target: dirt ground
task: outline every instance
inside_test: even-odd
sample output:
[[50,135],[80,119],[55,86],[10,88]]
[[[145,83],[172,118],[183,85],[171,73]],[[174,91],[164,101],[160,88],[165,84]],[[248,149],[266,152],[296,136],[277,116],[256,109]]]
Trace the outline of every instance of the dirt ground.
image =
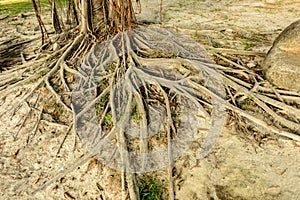
[[[77,167],[65,176],[45,189],[32,196],[32,192],[46,181],[52,178],[58,173],[71,166],[85,153],[84,147],[80,142],[74,132],[70,133],[58,154],[58,148],[65,136],[68,125],[63,126],[59,125],[49,116],[44,116],[36,133],[32,131],[39,112],[32,112],[24,127],[15,141],[13,136],[19,131],[19,125],[29,108],[24,106],[18,110],[18,114],[11,118],[7,111],[12,100],[17,99],[21,93],[26,92],[26,87],[24,90],[10,93],[4,101],[0,103],[0,199],[120,199],[121,184],[120,177],[115,171],[104,166],[99,161],[93,160]],[[247,135],[240,129],[235,129],[235,122],[228,118],[228,122],[211,153],[203,159],[198,160],[194,149],[198,144],[193,144],[189,150],[175,163],[175,185],[176,199],[182,200],[211,199],[217,200],[244,199],[278,199],[283,200],[300,199],[300,144],[291,140],[267,133],[257,142],[255,136]],[[262,1],[254,0],[209,0],[205,1],[187,0],[164,0],[163,5],[163,25],[174,30],[189,36],[206,47],[227,48],[241,50],[248,50],[266,53],[271,46],[274,39],[286,26],[300,18],[300,2],[296,0],[266,0]],[[40,34],[35,28],[37,24],[32,11],[20,16],[11,16],[0,21],[0,44],[9,38],[17,36],[20,40],[34,38]],[[142,2],[142,13],[138,15],[139,21],[145,23],[159,23],[159,1],[146,0]],[[257,66],[261,64],[263,57],[251,60],[247,64]],[[50,20],[45,20],[46,26],[50,28]],[[0,12],[0,19],[4,17]]]

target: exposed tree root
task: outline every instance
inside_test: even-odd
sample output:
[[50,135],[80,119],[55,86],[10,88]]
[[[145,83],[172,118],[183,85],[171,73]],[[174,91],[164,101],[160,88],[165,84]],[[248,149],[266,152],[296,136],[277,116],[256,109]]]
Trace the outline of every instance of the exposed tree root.
[[[167,113],[167,124],[166,126],[168,146],[168,159],[169,163],[168,167],[169,183],[169,199],[171,200],[175,199],[174,185],[173,178],[173,166],[174,160],[173,162],[172,140],[171,131],[171,127],[173,127],[173,121],[171,113],[171,108],[168,96],[166,92],[159,85],[159,88],[163,95],[165,102]],[[176,130],[173,130],[174,134],[175,133],[174,131]]]
[[[224,107],[242,117],[258,129],[295,140],[300,142],[300,109],[300,94],[296,92],[275,89],[260,76],[246,67],[242,66],[219,54],[214,55],[233,66],[230,68],[213,64],[203,49],[184,37],[178,36],[172,32],[157,28],[149,28],[134,30],[119,34],[109,41],[96,45],[90,50],[85,41],[85,36],[81,34],[75,38],[73,42],[65,46],[62,54],[49,67],[41,66],[30,67],[30,62],[26,62],[18,69],[12,69],[0,75],[0,97],[4,99],[10,93],[33,81],[30,91],[20,97],[21,101],[12,107],[12,113],[16,112],[17,108],[35,94],[40,86],[44,84],[47,89],[60,105],[74,117],[70,123],[63,139],[58,149],[58,154],[69,132],[73,129],[90,152],[64,172],[59,174],[42,186],[36,192],[44,188],[92,157],[102,159],[109,166],[121,171],[122,179],[123,199],[129,192],[130,199],[139,199],[135,173],[142,173],[152,171],[163,166],[168,166],[169,182],[169,198],[174,200],[173,167],[174,161],[189,145],[198,129],[198,122],[203,119],[211,123],[207,129],[213,131],[221,131],[225,117]],[[217,139],[218,135],[210,134],[202,147],[201,156],[206,156]],[[79,70],[68,67],[67,60],[84,54],[88,52]],[[50,79],[57,75],[60,81],[62,92],[57,92]],[[248,107],[253,106],[264,113],[266,120],[260,120]],[[76,75],[75,83],[70,85],[67,80],[65,71]],[[62,98],[62,94],[72,94],[72,104],[68,105]],[[42,118],[43,108],[38,114],[38,120],[33,129],[33,136]],[[26,120],[30,114],[30,110],[21,124],[17,137]],[[246,55],[248,52],[232,52]],[[155,141],[155,134],[159,135]],[[220,49],[215,52],[224,52]],[[255,55],[254,51],[248,54]],[[31,70],[38,72],[32,74]]]
[[[33,86],[29,92],[23,96],[21,100],[12,107],[12,110],[15,110],[20,104],[21,103],[25,102],[28,98],[32,96],[43,83],[45,83],[47,87],[53,94],[56,98],[58,102],[62,104],[66,109],[66,110],[71,111],[71,109],[61,100],[61,96],[55,91],[49,82],[49,79],[56,73],[61,69],[63,72],[65,64],[63,64],[67,58],[67,57],[71,55],[75,48],[78,46],[79,42],[82,42],[83,36],[84,35],[81,35],[77,36],[72,44],[69,44],[66,50],[61,56],[58,60],[50,64],[48,72],[44,73],[47,69],[45,67],[39,70],[33,68],[29,68],[29,70],[36,70],[36,73],[23,80],[14,80],[15,83],[11,85],[7,86],[7,82],[4,82],[3,85],[0,98],[5,98],[8,94],[12,92],[16,89],[23,86],[24,85],[32,82],[33,81],[37,80],[37,81],[33,83]],[[20,70],[15,71],[16,77],[18,76],[27,70],[31,63],[26,63],[27,68]],[[4,80],[8,75],[9,77],[9,72],[2,74],[1,73],[0,80]],[[35,67],[39,68],[36,64]],[[44,62],[44,60],[41,61]]]
[[[218,93],[218,88],[214,88],[212,84],[205,79],[205,73],[216,76],[211,62],[206,60],[198,49],[191,53],[190,48],[179,44],[172,39],[164,36],[172,33],[159,29],[149,29],[145,30],[135,30],[131,32],[119,34],[109,42],[95,47],[87,56],[82,64],[73,98],[73,102],[75,106],[76,122],[78,133],[81,139],[86,145],[92,155],[96,155],[108,162],[107,164],[122,171],[126,177],[127,185],[131,199],[139,199],[136,188],[135,173],[151,171],[159,167],[168,166],[169,179],[170,183],[169,190],[169,198],[174,200],[173,165],[174,159],[180,155],[179,146],[184,150],[184,146],[192,140],[191,135],[184,135],[188,132],[192,135],[197,128],[197,124],[190,125],[198,119],[186,119],[180,122],[180,119],[185,117],[183,111],[190,113],[193,108],[198,114],[198,108],[202,109],[197,95],[188,81],[194,79],[198,73],[198,81],[206,82],[206,85]],[[158,148],[148,143],[149,138],[151,138],[150,129],[151,125],[159,128],[155,134],[165,135],[167,146],[166,154],[154,155],[147,148]],[[172,62],[173,51],[184,55],[189,55],[193,61],[185,61],[189,66],[184,67],[180,64],[176,66],[170,66],[168,62]],[[149,110],[156,107],[166,111],[166,120],[157,122]],[[98,122],[93,109],[99,100],[103,103],[104,112],[100,116],[100,126],[97,126]],[[140,137],[140,144],[129,144],[130,136],[133,127],[137,128],[135,133]],[[102,123],[109,107],[112,117],[112,127]],[[109,135],[117,141],[115,147],[105,140]],[[183,143],[176,141],[176,137],[186,137]],[[214,84],[219,85],[217,77],[211,76]],[[149,42],[153,34],[159,38]],[[150,42],[159,42],[155,49]],[[163,58],[159,59],[150,58],[160,56],[155,54],[162,54]],[[109,77],[107,81],[103,82],[103,76]],[[200,65],[206,66],[206,69],[201,69]],[[105,100],[106,94],[110,97]],[[206,116],[211,115],[205,111]],[[204,98],[204,102],[210,100]],[[105,160],[108,156],[111,159]],[[119,160],[116,155],[120,155]]]

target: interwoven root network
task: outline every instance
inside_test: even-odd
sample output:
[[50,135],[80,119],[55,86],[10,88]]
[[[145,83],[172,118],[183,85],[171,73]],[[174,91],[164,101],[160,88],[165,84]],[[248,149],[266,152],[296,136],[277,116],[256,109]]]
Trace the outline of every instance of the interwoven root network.
[[94,47],[86,57],[77,75],[75,87],[73,91],[73,103],[75,111],[76,131],[91,153],[113,168],[130,173],[153,171],[169,165],[171,172],[173,160],[181,155],[189,146],[200,129],[207,129],[209,133],[207,139],[204,143],[201,155],[207,154],[221,131],[225,117],[225,104],[223,100],[225,93],[221,78],[203,49],[197,44],[190,40],[165,29],[155,28],[137,29],[116,35],[113,39]]

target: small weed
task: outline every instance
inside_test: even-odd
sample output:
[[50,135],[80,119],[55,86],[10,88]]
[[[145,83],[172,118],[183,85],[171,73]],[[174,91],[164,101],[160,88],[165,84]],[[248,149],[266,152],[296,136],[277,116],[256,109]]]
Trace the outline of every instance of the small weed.
[[95,110],[98,115],[101,115],[102,111],[102,109],[98,106],[96,106]]
[[139,192],[141,200],[159,200],[163,199],[163,185],[152,177],[151,176],[147,176],[140,180],[139,187]]
[[37,79],[33,78],[35,79],[30,79],[26,81],[25,80],[25,84],[30,84],[34,83]]
[[100,109],[103,109],[109,100],[109,94],[105,94],[107,95],[102,96],[98,102],[97,104],[99,108],[100,105]]
[[104,122],[109,123],[113,122],[112,121],[112,117],[110,113],[107,113],[105,117],[104,118]]
[[244,109],[251,109],[251,108],[256,106],[256,105],[253,100],[253,97],[250,97],[244,100],[244,101],[239,104],[241,104],[241,108]]
[[221,44],[215,41],[212,41],[212,46],[215,48],[221,48],[223,46]]
[[43,76],[48,72],[46,70],[42,70],[38,72],[38,74],[41,78]]
[[215,48],[219,48],[222,47],[222,44],[218,43],[220,42],[215,41],[213,37],[209,36],[208,35],[208,40],[211,46]]
[[135,106],[131,109],[131,113],[130,113],[133,120],[136,120],[134,121],[138,123],[142,120],[142,116],[138,111],[137,106]]
[[256,44],[263,41],[263,39],[261,35],[260,34],[256,34],[254,33],[253,35],[249,37],[244,35],[238,34],[237,33],[236,38],[238,38],[242,40],[242,44],[244,45],[244,50],[249,50],[257,45],[254,44]]
[[152,58],[176,58],[178,53],[179,52],[172,51],[174,52],[165,52],[158,50],[154,51],[153,51],[150,56]]
[[161,58],[165,57],[165,54],[161,51],[157,50],[159,51],[155,51],[152,56],[154,58]]
[[198,31],[199,30],[196,30],[193,35],[194,38],[199,38],[200,36],[200,35]]
[[255,48],[255,45],[247,42],[242,42],[242,43],[244,46],[244,50],[249,50],[253,48],[254,46]]
[[179,124],[180,122],[180,117],[181,113],[173,106],[171,108],[171,117],[173,121],[175,124]]
[[109,83],[107,79],[103,80],[102,80],[98,83],[99,91],[103,91],[105,89],[109,86]]
[[59,121],[60,118],[63,113],[63,109],[61,104],[51,101],[49,102],[47,102],[44,107],[44,111],[52,116],[54,120]]
[[[109,94],[104,95],[101,99],[100,97],[100,100],[96,103],[95,108],[96,114],[99,120],[101,119],[106,106],[108,104],[109,100]],[[112,122],[112,117],[111,112],[107,112],[105,116],[104,117],[104,123],[107,124],[111,124]]]
[[171,58],[176,58],[178,53],[174,52],[171,52],[169,56]]

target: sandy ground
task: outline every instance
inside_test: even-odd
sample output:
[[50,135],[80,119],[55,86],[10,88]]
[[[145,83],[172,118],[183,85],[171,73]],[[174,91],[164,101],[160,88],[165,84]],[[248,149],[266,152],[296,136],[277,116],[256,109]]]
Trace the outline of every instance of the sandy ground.
[[[5,102],[1,102],[0,110],[1,114],[0,133],[0,199],[120,199],[120,178],[115,171],[104,166],[99,162],[92,160],[78,167],[67,175],[44,190],[32,195],[33,191],[56,174],[72,165],[85,151],[83,146],[73,132],[69,134],[59,154],[56,153],[65,135],[66,127],[58,126],[45,117],[33,138],[32,131],[38,113],[33,112],[30,120],[27,120],[25,127],[19,134],[18,140],[14,141],[13,137],[19,129],[17,125],[25,116],[27,106],[22,107],[14,118],[10,119],[6,112],[10,100],[18,97],[18,92],[9,95]],[[204,199],[226,200],[233,199],[281,199],[300,199],[300,155],[300,144],[290,140],[273,136],[262,139],[260,146],[244,135],[242,131],[234,129],[234,122],[230,122],[225,128],[213,150],[205,159],[198,160],[193,145],[190,150],[177,161],[175,166],[176,176],[175,180],[176,198],[181,200]],[[244,50],[250,48],[254,51],[267,52],[278,33],[292,22],[299,18],[300,2],[291,0],[281,1],[277,0],[271,1],[246,0],[236,1],[224,0],[220,1],[166,0],[163,7],[163,25],[188,35],[205,46],[216,44],[220,47]],[[26,13],[27,18],[10,17],[0,22],[0,27],[6,27],[0,30],[0,42],[4,40],[10,33],[22,37],[39,33],[33,30],[36,24],[32,13]],[[144,0],[142,4],[142,13],[137,17],[141,21],[147,23],[159,23],[159,1]],[[257,37],[255,44],[249,47],[249,38]],[[245,37],[234,37],[237,35]]]

